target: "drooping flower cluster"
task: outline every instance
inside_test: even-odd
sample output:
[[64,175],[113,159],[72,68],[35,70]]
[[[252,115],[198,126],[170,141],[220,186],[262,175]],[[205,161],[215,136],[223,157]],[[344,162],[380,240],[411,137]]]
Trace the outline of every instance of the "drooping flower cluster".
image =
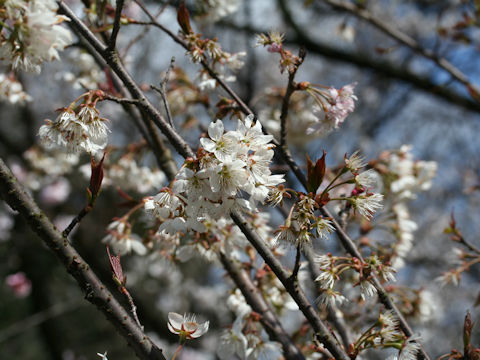
[[[184,39],[187,45],[187,54],[194,63],[202,62],[207,63],[220,79],[229,82],[235,81],[236,77],[232,74],[242,68],[244,64],[242,58],[246,56],[246,52],[240,52],[232,54],[223,50],[216,38],[211,39],[202,37],[202,34],[194,32],[190,24],[190,16],[185,6],[180,6],[177,15],[177,19],[182,29],[180,36]],[[201,81],[199,86],[202,90],[207,89],[214,89],[216,86],[216,79],[212,78],[207,70],[200,70],[200,77]],[[213,6],[220,4],[225,3],[225,0],[207,0]],[[219,12],[226,13],[227,9],[216,8]],[[230,8],[228,11],[232,10],[233,6],[226,6]]]
[[400,349],[399,354],[388,357],[388,360],[413,360],[417,359],[417,355],[420,350],[420,346],[418,342],[419,337],[414,335],[406,339],[400,330],[398,318],[393,311],[390,310],[380,314],[376,322],[361,334],[355,342],[353,343],[349,352],[351,357],[356,358],[359,354],[367,349],[374,348],[391,348]]
[[[272,175],[269,166],[273,153],[270,135],[263,135],[261,125],[258,121],[254,123],[252,114],[243,121],[239,119],[236,131],[224,132],[223,122],[219,120],[210,124],[208,131],[209,137],[201,139],[202,148],[198,153],[197,159],[188,159],[176,177],[172,188],[163,188],[160,193],[146,201],[145,210],[164,220],[159,230],[169,233],[191,229],[203,233],[206,229],[203,223],[208,218],[217,219],[229,213],[232,208],[254,210],[258,202],[264,202],[273,188],[284,180],[282,175]],[[248,195],[248,200],[236,196],[240,194]]]
[[51,61],[59,58],[58,51],[62,50],[72,42],[72,36],[69,30],[59,24],[68,18],[57,14],[58,4],[53,0],[7,0],[0,3],[0,19],[3,24],[0,34],[0,59],[12,65],[14,69],[20,69],[39,73],[41,64],[46,61]]
[[75,103],[63,109],[59,115],[54,121],[46,120],[46,124],[41,126],[38,133],[44,146],[48,148],[66,148],[68,153],[76,153],[84,151],[93,155],[106,147],[108,140],[108,134],[109,130],[106,124],[107,120],[99,116],[99,112],[95,107],[98,99],[92,100],[99,94],[96,92],[89,92],[79,98],[86,98],[85,103],[76,108],[74,106]]
[[12,104],[22,104],[28,102],[32,100],[30,96],[26,93],[23,90],[22,84],[11,75],[10,76],[0,73],[0,101],[4,101],[8,102]]
[[323,216],[316,216],[315,212],[318,208],[318,206],[312,195],[300,194],[300,200],[291,208],[291,213],[285,222],[284,226],[280,226],[276,236],[275,241],[279,243],[286,243],[288,244],[302,247],[310,244],[314,233],[320,238],[327,239],[334,230],[330,220],[322,217]]
[[280,70],[282,74],[286,70],[290,73],[295,72],[303,61],[303,57],[295,55],[290,51],[284,48],[283,43],[284,38],[284,34],[275,31],[271,31],[268,33],[257,34],[257,41],[256,46],[262,46],[267,47],[267,51],[271,53],[278,53],[280,56]]
[[357,98],[354,94],[353,90],[356,84],[352,84],[346,85],[339,89],[331,87],[324,89],[316,88],[310,85],[306,86],[306,91],[313,96],[317,103],[317,106],[314,106],[313,112],[316,116],[316,121],[307,131],[307,133],[315,133],[321,136],[324,136],[334,130],[339,128],[349,114],[353,112],[355,108],[355,101]]
[[364,299],[375,296],[377,292],[376,288],[370,281],[371,275],[375,274],[384,282],[395,281],[394,275],[395,271],[392,267],[381,262],[376,255],[372,255],[363,262],[355,258],[343,257],[339,257],[328,255],[318,255],[315,260],[319,267],[320,274],[315,280],[322,291],[321,295],[317,300],[321,305],[328,306],[337,303],[342,303],[347,299],[337,291],[334,290],[335,283],[339,280],[342,273],[348,270],[353,270],[360,275],[358,283],[361,293],[361,297]]

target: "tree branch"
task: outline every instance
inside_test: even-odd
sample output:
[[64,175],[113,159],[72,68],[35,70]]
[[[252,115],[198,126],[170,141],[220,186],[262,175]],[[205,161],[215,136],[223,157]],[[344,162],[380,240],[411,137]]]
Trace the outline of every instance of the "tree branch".
[[[360,7],[354,3],[340,0],[322,0],[326,3],[336,9],[347,12],[367,22],[375,27],[398,42],[408,47],[422,56],[432,61],[452,76],[456,80],[466,86],[470,93],[476,94],[477,98],[480,94],[480,89],[469,81],[467,77],[462,72],[446,59],[438,56],[432,51],[421,46],[416,40],[404,33],[376,17],[365,8]],[[283,2],[285,0],[278,0]]]
[[67,270],[75,279],[85,293],[85,298],[101,311],[134,350],[138,357],[143,360],[165,360],[161,350],[140,330],[128,313],[118,302],[78,253],[61,234],[38,207],[34,201],[24,190],[5,163],[0,158],[0,196],[25,219],[30,227],[54,253]]
[[285,94],[282,101],[282,105],[280,119],[281,126],[280,137],[280,146],[286,146],[287,126],[287,120],[289,108],[289,104],[291,96],[296,89],[296,85],[294,81],[295,76],[298,69],[305,59],[306,53],[305,49],[301,48],[298,55],[299,61],[295,66],[294,71],[289,73],[288,83]]
[[256,312],[261,315],[260,320],[261,323],[269,335],[271,340],[276,341],[282,344],[284,355],[286,359],[295,359],[300,360],[305,358],[294,344],[289,336],[285,331],[273,311],[255,285],[254,285],[247,272],[236,265],[234,261],[228,259],[224,253],[220,252],[219,255],[220,260],[225,269],[236,285],[241,291],[247,302],[252,308]]
[[112,32],[111,33],[110,38],[108,42],[108,46],[107,51],[114,51],[116,46],[116,42],[120,26],[121,15],[124,3],[124,0],[116,0],[116,5],[115,14]]

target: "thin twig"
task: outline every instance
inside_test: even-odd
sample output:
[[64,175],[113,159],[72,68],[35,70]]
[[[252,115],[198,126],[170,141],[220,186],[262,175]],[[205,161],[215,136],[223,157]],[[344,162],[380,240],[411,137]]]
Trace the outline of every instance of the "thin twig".
[[54,253],[67,270],[76,280],[85,293],[85,298],[99,309],[132,347],[139,358],[143,360],[165,360],[161,350],[141,330],[123,307],[118,302],[74,248],[68,241],[55,227],[25,190],[0,158],[0,195],[12,209],[18,211],[32,229]]
[[62,232],[62,236],[67,237],[77,224],[81,222],[84,217],[91,211],[93,207],[90,205],[86,205],[79,213]]
[[174,130],[175,128],[167,97],[167,85],[170,73],[174,66],[175,58],[173,57],[172,56],[170,64],[167,70],[163,79],[160,84],[160,88],[153,85],[151,85],[151,88],[158,92],[160,95],[164,104],[167,119],[170,125]]
[[114,96],[109,95],[105,95],[104,94],[103,99],[108,100],[121,104],[127,104],[136,105],[139,101],[136,99],[123,98],[119,98]]
[[120,25],[121,15],[124,3],[124,0],[116,0],[116,7],[114,20],[113,27],[110,38],[108,42],[108,46],[107,51],[114,51],[116,46],[116,42],[118,35],[120,27]]
[[280,135],[280,146],[286,146],[287,128],[287,120],[289,108],[290,99],[292,95],[296,89],[296,84],[294,81],[295,76],[299,68],[305,59],[306,53],[305,49],[302,46],[299,51],[298,60],[297,64],[295,64],[294,70],[289,73],[288,83],[285,94],[282,101],[282,105],[280,119],[281,128]]

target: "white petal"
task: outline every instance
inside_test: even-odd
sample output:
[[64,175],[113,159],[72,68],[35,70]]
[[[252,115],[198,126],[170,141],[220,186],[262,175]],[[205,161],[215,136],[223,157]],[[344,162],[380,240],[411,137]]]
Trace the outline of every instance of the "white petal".
[[208,133],[211,139],[214,140],[219,140],[223,134],[224,130],[224,126],[222,121],[220,120],[218,120],[209,124]]

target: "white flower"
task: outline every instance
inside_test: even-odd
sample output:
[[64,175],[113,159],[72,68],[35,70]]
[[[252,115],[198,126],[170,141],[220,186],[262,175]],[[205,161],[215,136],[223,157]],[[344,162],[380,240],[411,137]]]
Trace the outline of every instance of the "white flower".
[[369,188],[375,186],[379,180],[379,176],[377,172],[373,169],[369,169],[369,170],[363,172],[355,177],[355,183],[365,188]]
[[238,189],[244,186],[248,179],[248,175],[245,169],[245,163],[240,160],[235,160],[233,161],[226,161],[214,167],[210,172],[210,185],[213,192],[220,192],[227,196],[231,196],[236,195]]
[[419,343],[417,342],[421,338],[417,335],[413,335],[409,338],[408,338],[400,352],[400,354],[398,360],[413,360],[417,359],[417,353],[420,351],[421,347]]
[[362,168],[366,166],[366,164],[364,161],[365,159],[358,154],[358,151],[356,151],[347,159],[345,156],[345,162],[347,169],[353,172],[355,172]]
[[9,20],[16,23],[16,31],[9,36],[9,41],[0,43],[2,50],[0,53],[0,59],[12,63],[13,67],[22,69],[28,71],[40,72],[40,65],[45,61],[51,61],[59,58],[58,51],[63,49],[72,42],[72,37],[71,32],[59,24],[68,18],[55,14],[58,7],[54,1],[46,0],[34,0],[26,2],[9,0],[6,5]]
[[320,106],[314,107],[314,113],[317,113],[317,121],[311,127],[307,129],[307,134],[315,132],[321,135],[325,135],[331,131],[338,128],[348,115],[354,110],[355,106],[354,100],[358,99],[353,93],[354,84],[349,84],[338,90],[332,87],[325,91],[317,89],[311,91],[317,95],[314,95]]
[[318,264],[319,265],[321,269],[325,269],[331,266],[332,261],[332,257],[331,256],[322,254],[323,255],[316,255],[314,260],[316,264]]
[[337,304],[340,305],[345,302],[348,301],[343,295],[336,291],[331,288],[327,288],[329,289],[323,289],[323,290],[320,296],[316,299],[316,303],[320,306],[324,307],[325,308],[331,307]]
[[107,352],[103,353],[105,354],[97,353],[98,356],[102,358],[102,360],[108,360],[107,356]]
[[87,106],[80,111],[81,116],[80,118],[72,111],[68,110],[64,111],[57,117],[55,121],[47,120],[47,124],[41,126],[38,133],[43,144],[48,148],[55,147],[67,147],[67,152],[76,153],[83,150],[93,155],[106,147],[108,139],[108,128],[102,119],[97,116],[92,117],[92,110],[84,110]]
[[360,195],[350,200],[356,210],[362,215],[368,219],[370,219],[373,215],[377,209],[381,209],[383,207],[382,203],[381,203],[383,199],[383,195],[375,193],[375,194]]
[[28,95],[23,90],[22,84],[14,78],[0,73],[0,101],[6,101],[12,104],[22,104],[30,101],[33,99]]
[[245,299],[243,295],[239,289],[236,289],[227,299],[226,303],[228,308],[232,311],[234,312],[237,317],[242,318],[246,316],[252,312],[252,311],[251,307],[247,304]]
[[173,312],[168,312],[168,328],[171,332],[180,336],[181,342],[185,341],[187,339],[192,339],[197,338],[203,335],[208,331],[209,325],[209,321],[202,323],[198,323],[196,320],[196,315],[192,314],[184,314],[183,316],[177,313]]
[[145,210],[150,213],[157,217],[164,218],[164,219],[178,215],[178,209],[182,207],[183,204],[179,198],[171,191],[167,188],[163,188],[155,197],[147,199],[145,203]]
[[315,280],[315,281],[320,283],[319,284],[320,288],[325,289],[333,289],[335,283],[336,277],[335,273],[333,272],[334,271],[321,269],[322,271],[319,275]]
[[238,149],[238,139],[235,133],[231,132],[224,134],[224,126],[222,120],[218,120],[209,124],[208,133],[210,139],[206,138],[200,139],[201,144],[206,151],[214,153],[215,157],[220,161],[224,162],[233,160]]
[[147,249],[143,244],[140,237],[136,234],[131,234],[131,225],[127,222],[123,220],[116,220],[109,224],[107,228],[108,235],[103,238],[101,242],[109,244],[113,248],[114,252],[123,255],[130,253],[133,251],[139,255],[146,255]]
[[403,335],[399,330],[399,321],[395,314],[392,310],[388,310],[379,316],[378,320],[382,327],[381,332],[380,330],[380,335],[384,341],[388,342],[397,339]]
[[241,0],[207,0],[205,1],[207,8],[206,21],[211,22],[215,22],[237,11],[241,3]]
[[281,344],[277,342],[264,341],[257,336],[253,334],[249,334],[248,339],[251,347],[247,351],[247,360],[277,360],[283,358],[283,354]]
[[231,329],[225,330],[222,334],[220,338],[220,344],[217,350],[217,355],[223,360],[227,360],[231,359],[236,355],[241,359],[245,359],[248,345],[247,339],[242,331],[243,323],[243,318],[239,317],[234,321]]
[[368,280],[365,280],[360,282],[361,297],[364,301],[367,298],[374,297],[377,293],[377,291],[374,285],[369,282]]
[[320,238],[327,239],[329,238],[329,236],[335,229],[332,224],[331,221],[320,217],[315,221],[315,227],[317,234]]

